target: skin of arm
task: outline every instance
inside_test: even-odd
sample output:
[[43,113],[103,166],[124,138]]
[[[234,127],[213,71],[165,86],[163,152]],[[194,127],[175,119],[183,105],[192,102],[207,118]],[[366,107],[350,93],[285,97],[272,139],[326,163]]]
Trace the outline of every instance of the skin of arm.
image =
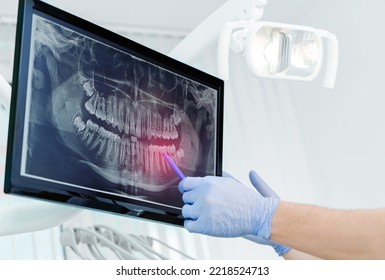
[[[288,259],[297,258],[301,258],[301,252],[324,259],[385,259],[385,209],[361,210],[336,210],[287,202],[282,201],[273,217],[271,227],[271,240],[284,244],[297,250],[289,253],[284,257]],[[288,255],[291,253],[295,255]]]

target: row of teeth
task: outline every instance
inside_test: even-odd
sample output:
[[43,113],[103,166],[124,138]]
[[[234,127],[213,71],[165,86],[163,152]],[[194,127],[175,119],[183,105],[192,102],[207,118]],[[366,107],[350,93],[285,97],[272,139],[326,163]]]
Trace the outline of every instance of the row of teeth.
[[89,97],[85,104],[85,108],[90,114],[112,126],[113,128],[117,128],[120,133],[130,134],[139,138],[157,139],[174,140],[178,138],[178,132],[176,126],[179,122],[174,116],[162,118],[160,114],[151,112],[151,110],[139,105],[133,110],[130,99],[124,98],[119,98],[114,95],[110,95],[106,98],[99,95],[94,86],[92,81],[83,78],[80,82],[87,97]]
[[184,151],[182,148],[176,149],[175,145],[164,146],[150,145],[142,141],[138,141],[137,137],[124,135],[123,137],[106,130],[90,120],[85,123],[79,115],[73,121],[73,126],[81,136],[82,140],[89,149],[96,152],[96,157],[111,165],[122,168],[130,166],[132,168],[144,167],[144,170],[151,172],[160,171],[170,173],[171,171],[167,163],[163,158],[162,153],[167,153],[178,164],[184,156]]

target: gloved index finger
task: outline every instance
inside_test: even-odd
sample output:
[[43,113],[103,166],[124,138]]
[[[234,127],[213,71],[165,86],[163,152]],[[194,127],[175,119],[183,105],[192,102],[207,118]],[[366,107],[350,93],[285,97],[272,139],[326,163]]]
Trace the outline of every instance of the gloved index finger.
[[198,177],[187,177],[181,181],[180,182],[178,186],[178,190],[182,193],[189,191],[196,188],[197,187],[202,184],[202,179],[204,178]]

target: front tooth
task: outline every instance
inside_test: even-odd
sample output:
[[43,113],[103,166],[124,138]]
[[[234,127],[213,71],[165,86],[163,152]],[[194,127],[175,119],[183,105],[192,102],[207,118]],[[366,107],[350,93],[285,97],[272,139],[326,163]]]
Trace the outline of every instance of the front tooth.
[[82,131],[86,128],[86,125],[82,119],[81,116],[76,116],[73,121],[73,124],[76,129],[77,129],[77,133],[80,133]]
[[95,111],[96,111],[97,104],[99,97],[98,92],[95,92],[89,100],[85,103],[85,107],[88,112],[93,115],[95,115]]

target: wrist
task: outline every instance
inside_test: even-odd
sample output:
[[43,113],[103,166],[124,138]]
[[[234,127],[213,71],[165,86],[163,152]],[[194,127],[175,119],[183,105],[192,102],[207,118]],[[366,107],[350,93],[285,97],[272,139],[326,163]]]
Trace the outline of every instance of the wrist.
[[280,199],[276,198],[268,197],[266,198],[260,198],[256,205],[255,215],[254,230],[255,231],[253,234],[265,240],[270,240],[271,232],[272,220],[275,213],[280,203]]

